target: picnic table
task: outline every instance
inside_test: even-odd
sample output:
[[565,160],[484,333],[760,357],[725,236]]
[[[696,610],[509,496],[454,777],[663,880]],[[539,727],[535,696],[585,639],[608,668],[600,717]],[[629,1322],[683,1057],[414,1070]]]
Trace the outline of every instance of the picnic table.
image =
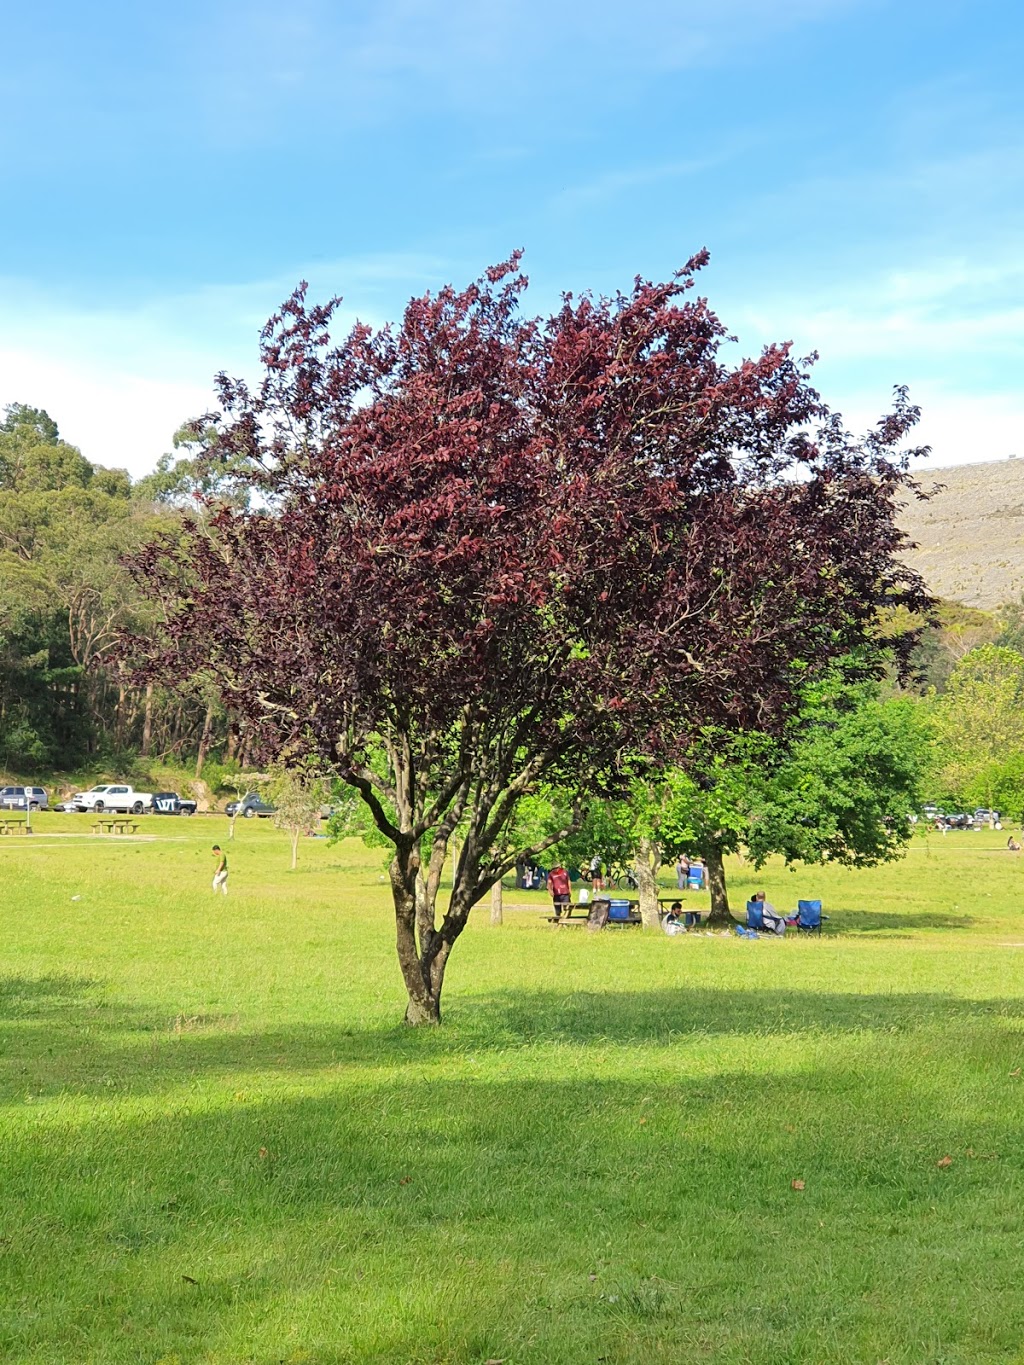
[[118,834],[134,834],[138,828],[138,822],[127,818],[118,818],[99,818],[95,820],[92,827],[93,833]]
[[13,834],[18,832],[28,834],[32,832],[31,827],[25,817],[18,817],[4,816],[0,818],[0,835]]
[[[581,925],[591,922],[591,913],[595,905],[605,901],[609,903],[615,901],[628,903],[630,910],[628,919],[607,918],[605,923],[609,925],[629,925],[641,923],[638,899],[624,896],[596,895],[582,901],[578,899],[572,901],[559,917],[550,912],[544,916],[547,922],[560,925]],[[681,901],[681,893],[658,895],[659,908],[666,907]],[[684,913],[696,915],[698,925],[706,912],[702,910],[695,910],[684,905]]]

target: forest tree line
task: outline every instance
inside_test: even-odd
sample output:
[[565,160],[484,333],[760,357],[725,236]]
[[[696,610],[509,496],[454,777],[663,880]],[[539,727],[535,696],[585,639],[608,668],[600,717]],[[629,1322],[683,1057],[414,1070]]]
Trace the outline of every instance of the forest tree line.
[[102,762],[114,768],[137,756],[195,761],[197,773],[210,753],[240,759],[237,730],[216,699],[198,684],[190,696],[159,688],[127,686],[106,656],[119,632],[126,629],[146,630],[153,608],[144,602],[122,558],[160,533],[176,534],[184,518],[201,519],[206,513],[203,496],[231,496],[228,483],[200,470],[198,443],[182,435],[175,438],[176,452],[162,458],[154,472],[134,482],[126,471],[94,465],[61,437],[56,422],[43,410],[16,403],[6,409],[0,425],[0,766],[10,775],[70,772]]

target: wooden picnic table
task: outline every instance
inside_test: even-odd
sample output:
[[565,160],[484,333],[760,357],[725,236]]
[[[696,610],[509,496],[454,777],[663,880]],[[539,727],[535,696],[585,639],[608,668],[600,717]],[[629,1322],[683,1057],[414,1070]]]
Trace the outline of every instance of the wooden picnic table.
[[134,834],[138,828],[138,823],[128,818],[118,818],[99,818],[94,821],[92,828],[94,833],[119,834]]
[[[608,918],[607,925],[627,925],[640,923],[638,911],[639,901],[637,897],[597,895],[583,901],[577,900],[571,901],[568,907],[560,916],[550,913],[544,916],[548,923],[563,925],[581,925],[589,922],[591,910],[596,902],[603,900],[627,901],[630,907],[630,918],[626,920]],[[658,896],[659,907],[668,906],[681,901],[681,895],[677,892]],[[698,910],[683,904],[683,913],[696,916],[698,925],[707,912],[703,909]]]
[[5,816],[0,818],[0,835],[12,834],[18,832],[28,834],[32,833],[32,829],[26,818],[22,817],[13,817]]

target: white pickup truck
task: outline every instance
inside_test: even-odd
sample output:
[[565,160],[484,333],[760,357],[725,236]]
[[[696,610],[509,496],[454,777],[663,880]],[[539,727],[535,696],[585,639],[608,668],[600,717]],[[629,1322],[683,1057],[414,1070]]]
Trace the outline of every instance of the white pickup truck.
[[131,786],[120,784],[101,784],[73,796],[70,803],[74,810],[81,812],[90,811],[94,813],[100,813],[105,811],[141,814],[152,807],[153,797],[151,793],[136,792]]

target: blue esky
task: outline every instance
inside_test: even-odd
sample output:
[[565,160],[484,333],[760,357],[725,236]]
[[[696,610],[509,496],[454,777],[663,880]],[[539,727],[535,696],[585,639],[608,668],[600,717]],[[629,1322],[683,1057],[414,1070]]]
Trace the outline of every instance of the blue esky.
[[315,296],[343,293],[348,313],[379,322],[396,315],[409,295],[450,279],[461,284],[517,246],[525,247],[532,310],[553,308],[562,289],[627,287],[635,273],[662,279],[703,244],[713,253],[702,287],[747,352],[774,338],[821,351],[816,384],[857,425],[883,410],[893,383],[909,383],[938,464],[1024,454],[1024,10],[1020,0],[705,0],[506,0],[475,4],[460,0],[181,0],[172,6],[44,0],[23,7],[6,0],[0,91],[0,405],[16,399],[46,407],[90,459],[144,472],[167,447],[177,424],[211,406],[214,372],[252,373],[259,325],[302,276]]

